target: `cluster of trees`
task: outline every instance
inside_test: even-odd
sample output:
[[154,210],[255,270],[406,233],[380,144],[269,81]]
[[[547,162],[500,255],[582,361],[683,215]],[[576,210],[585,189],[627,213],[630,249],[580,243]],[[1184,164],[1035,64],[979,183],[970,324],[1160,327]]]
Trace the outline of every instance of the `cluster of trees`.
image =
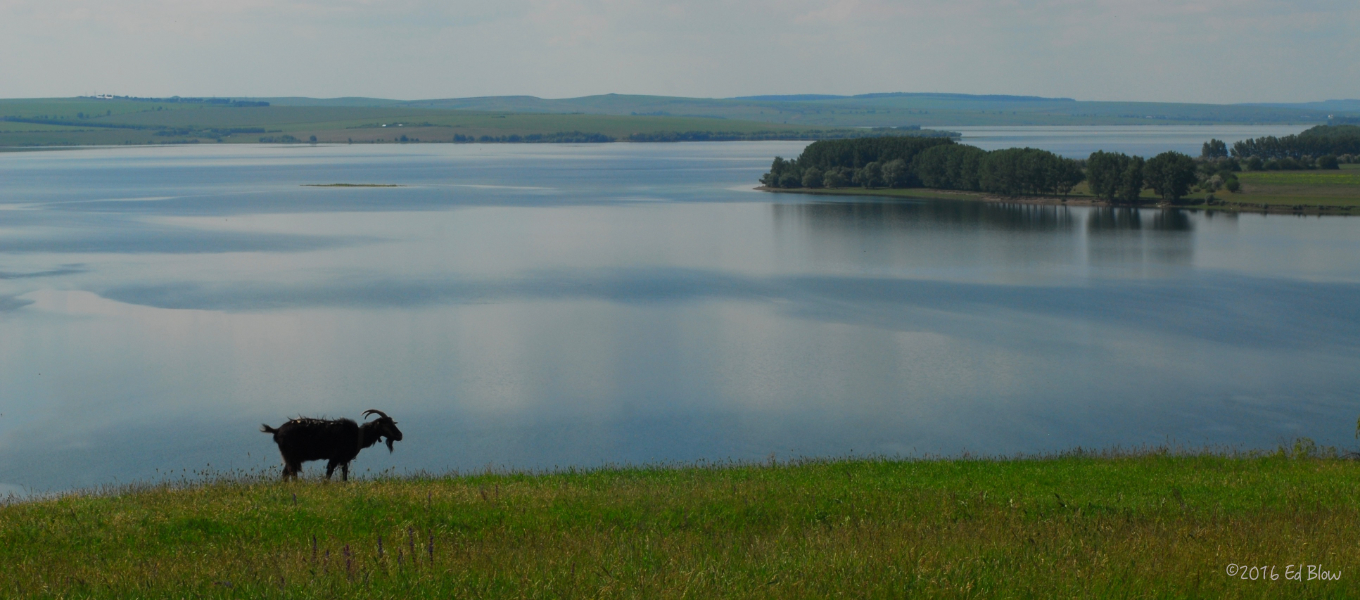
[[110,99],[168,104],[201,104],[237,107],[268,107],[271,103],[264,101],[255,101],[233,100],[229,98],[200,98],[188,97],[182,98],[177,96],[166,98],[154,98],[123,96],[106,96],[93,98]]
[[522,135],[514,134],[499,136],[484,135],[478,136],[455,134],[452,141],[456,143],[605,143],[617,141],[614,137],[599,133],[573,131],[569,132],[555,132],[544,134],[539,133]]
[[1318,157],[1330,155],[1360,154],[1360,125],[1319,125],[1298,134],[1281,137],[1269,136],[1240,141],[1232,145],[1232,156],[1239,159],[1259,158],[1263,160],[1288,158],[1313,162]]
[[216,138],[220,138],[236,134],[250,134],[267,133],[267,129],[260,127],[222,128],[212,128],[202,129],[191,126],[190,127],[176,128],[168,127],[157,130],[153,135],[183,137],[190,136]]
[[1085,178],[1080,163],[1043,150],[1028,148],[987,151],[956,143],[946,138],[883,137],[821,141],[810,144],[796,160],[775,159],[770,170],[760,179],[765,186],[781,188],[891,187],[895,188],[920,187],[988,192],[1009,195],[1067,194]]
[[1175,204],[1190,191],[1191,186],[1198,182],[1197,165],[1190,156],[1173,151],[1160,154],[1146,161],[1143,167],[1143,177],[1145,186],[1151,189],[1166,202]]
[[1315,159],[1307,156],[1296,159],[1291,157],[1263,160],[1259,157],[1253,156],[1239,163],[1249,171],[1300,170],[1321,169],[1326,170],[1339,168],[1339,164],[1345,162],[1349,155],[1338,157],[1330,155],[1324,155]]
[[1144,169],[1146,165],[1143,158],[1136,156],[1131,157],[1121,153],[1108,153],[1101,150],[1090,155],[1086,162],[1086,170],[1088,185],[1092,194],[1112,203],[1136,204],[1144,187]]
[[1114,204],[1139,204],[1144,189],[1150,189],[1165,202],[1177,204],[1193,189],[1238,191],[1239,186],[1235,172],[1241,169],[1237,160],[1226,157],[1226,144],[1205,144],[1206,155],[1217,157],[1196,159],[1178,152],[1166,152],[1149,159],[1117,153],[1097,151],[1084,161],[1063,158],[1045,150],[1018,148],[989,151],[943,139],[903,138],[869,138],[865,139],[820,141],[810,144],[795,161],[776,157],[761,182],[772,188],[915,187],[986,192],[1011,196],[1034,195],[1068,195],[1079,182],[1088,181],[1092,194]]
[[[1235,143],[1231,159],[1225,142],[1213,138],[1203,144],[1200,160],[1207,163],[1224,163],[1230,166],[1230,171],[1239,171],[1243,168],[1254,171],[1267,170],[1285,170],[1338,169],[1340,164],[1356,162],[1356,155],[1344,152],[1339,156],[1330,152],[1317,156],[1305,153],[1305,149],[1320,150],[1345,150],[1360,139],[1360,127],[1315,127],[1296,136],[1258,138]],[[1332,140],[1324,144],[1317,140]]]
[[1227,158],[1229,154],[1226,143],[1221,140],[1216,139],[1212,139],[1202,144],[1201,158],[1208,160],[1214,160],[1222,158]]

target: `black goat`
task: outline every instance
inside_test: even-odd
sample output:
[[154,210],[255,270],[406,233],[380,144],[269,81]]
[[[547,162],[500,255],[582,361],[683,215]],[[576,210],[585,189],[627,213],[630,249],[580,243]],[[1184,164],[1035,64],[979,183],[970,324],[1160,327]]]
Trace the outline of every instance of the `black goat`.
[[366,418],[372,413],[380,416],[377,420],[365,423],[361,426],[349,419],[328,420],[307,418],[291,419],[276,429],[262,423],[261,431],[272,434],[284,461],[283,478],[296,478],[304,462],[316,460],[328,460],[326,478],[330,479],[337,466],[342,470],[342,480],[347,481],[349,463],[355,458],[361,449],[370,447],[384,437],[390,453],[393,449],[393,443],[403,439],[401,431],[396,427],[396,422],[381,411],[369,409],[361,415]]

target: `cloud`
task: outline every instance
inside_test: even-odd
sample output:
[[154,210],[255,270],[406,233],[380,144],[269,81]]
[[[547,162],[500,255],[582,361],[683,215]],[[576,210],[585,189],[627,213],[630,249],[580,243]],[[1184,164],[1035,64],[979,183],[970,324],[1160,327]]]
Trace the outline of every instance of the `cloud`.
[[508,0],[504,2],[409,0],[268,1],[75,0],[58,3],[0,0],[0,53],[24,58],[0,64],[0,97],[68,95],[95,91],[144,95],[362,95],[403,98],[520,94],[560,97],[612,92],[707,96],[811,92],[940,91],[1053,95],[1079,98],[1210,102],[1297,101],[1360,96],[1360,64],[1352,59],[1360,48],[1360,4],[1329,0],[1286,2],[1271,0],[1008,0],[839,0],[646,2],[639,0]]

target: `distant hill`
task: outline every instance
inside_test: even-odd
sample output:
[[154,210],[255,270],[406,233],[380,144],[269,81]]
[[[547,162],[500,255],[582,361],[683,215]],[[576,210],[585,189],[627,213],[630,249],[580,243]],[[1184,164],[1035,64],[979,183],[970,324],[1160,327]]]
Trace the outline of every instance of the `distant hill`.
[[692,117],[744,120],[812,127],[866,127],[1004,125],[1117,125],[1250,123],[1307,124],[1327,122],[1328,116],[1340,112],[1360,116],[1360,101],[1344,100],[1295,104],[1209,104],[1083,101],[1067,98],[1003,95],[976,95],[941,93],[878,93],[849,96],[814,94],[752,96],[720,99],[611,94],[551,100],[532,96],[497,96],[406,101],[364,98],[313,99],[307,98],[258,98],[279,106],[327,106],[440,109],[524,113],[593,114],[598,115]]
[[915,93],[895,92],[893,93],[876,93],[848,96],[826,95],[776,95],[737,97],[732,100],[767,101],[784,101],[797,102],[831,100],[845,100],[895,98],[926,98],[959,101],[1010,102],[1054,101],[1067,102],[1076,102],[1070,98],[1052,98],[1032,96],[997,95],[980,95],[937,93]]
[[1248,104],[1245,106],[1258,106],[1292,108],[1313,111],[1344,112],[1356,112],[1360,113],[1360,99],[1346,99],[1342,100],[1329,100],[1318,102],[1296,103],[1280,103]]
[[0,100],[0,146],[95,145],[226,142],[384,142],[555,142],[819,139],[888,135],[933,135],[916,129],[949,129],[955,126],[1034,126],[1221,124],[1311,124],[1360,122],[1360,100],[1340,100],[1295,104],[1210,104],[1078,101],[1070,98],[932,93],[882,93],[845,96],[807,94],[719,99],[610,94],[550,100],[531,96],[498,96],[410,101],[359,97],[320,99],[300,97],[256,98],[160,98],[100,97]]
[[[243,99],[235,98],[139,98],[102,96],[75,98],[0,100],[0,147],[69,146],[204,143],[402,143],[433,142],[474,143],[570,143],[774,140],[811,140],[874,136],[948,136],[945,132],[905,128],[839,128],[715,117],[674,115],[661,109],[646,116],[622,112],[629,108],[656,106],[624,97],[598,97],[582,105],[593,110],[560,110],[561,105],[535,98],[521,97],[414,102],[363,98],[318,99],[300,98]],[[500,108],[468,111],[471,106]]]

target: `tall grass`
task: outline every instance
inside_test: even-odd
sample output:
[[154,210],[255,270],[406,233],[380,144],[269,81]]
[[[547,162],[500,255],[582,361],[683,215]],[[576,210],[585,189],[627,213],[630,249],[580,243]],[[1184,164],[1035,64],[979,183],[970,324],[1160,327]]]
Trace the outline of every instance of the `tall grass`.
[[[1268,456],[1155,451],[1006,459],[804,461],[787,464],[611,468],[538,474],[508,473],[377,478],[349,483],[281,483],[255,476],[133,487],[0,506],[0,595],[23,597],[130,597],[402,598],[417,597],[999,597],[1354,597],[1360,594],[1360,465],[1301,444]],[[1285,580],[1288,565],[1314,565],[1342,576],[1336,581]],[[1280,578],[1253,581],[1227,576],[1228,565],[1275,566]]]

